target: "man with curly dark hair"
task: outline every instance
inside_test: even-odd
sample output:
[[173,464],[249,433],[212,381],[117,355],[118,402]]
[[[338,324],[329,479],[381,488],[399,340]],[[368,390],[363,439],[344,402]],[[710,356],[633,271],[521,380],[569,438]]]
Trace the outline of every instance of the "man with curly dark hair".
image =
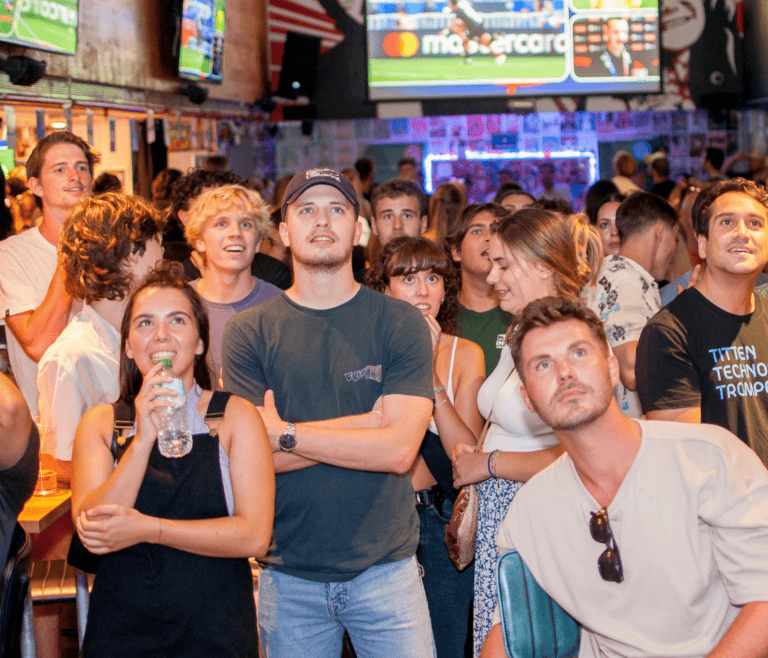
[[84,300],[81,309],[40,359],[37,379],[41,422],[43,426],[55,427],[55,436],[41,436],[43,453],[56,457],[59,478],[66,481],[71,477],[70,464],[74,437],[81,415],[96,405],[114,402],[119,397],[120,325],[127,300],[135,288],[164,256],[160,238],[164,222],[157,210],[138,197],[115,193],[106,193],[98,197],[90,197],[81,201],[62,226],[59,248],[61,266],[64,273],[66,292],[74,298]]
[[37,413],[36,363],[65,327],[69,319],[72,299],[64,290],[64,273],[57,265],[57,247],[60,229],[66,217],[83,196],[90,194],[94,167],[100,158],[81,137],[65,131],[57,131],[40,140],[27,161],[28,184],[43,212],[42,224],[0,242],[0,310],[8,330],[8,348],[12,368],[17,384],[33,414]]

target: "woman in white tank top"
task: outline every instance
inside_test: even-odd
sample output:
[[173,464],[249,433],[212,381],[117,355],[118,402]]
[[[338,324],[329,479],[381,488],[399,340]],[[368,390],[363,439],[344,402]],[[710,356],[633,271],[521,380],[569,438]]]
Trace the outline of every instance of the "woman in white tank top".
[[[475,558],[474,646],[477,657],[490,627],[496,602],[495,577],[498,529],[516,493],[523,483],[558,458],[562,451],[551,429],[524,404],[520,391],[521,381],[514,368],[510,350],[505,346],[498,364],[480,390],[478,400],[479,411],[491,421],[480,453],[474,453],[474,445],[458,445],[453,454],[456,486],[477,482],[479,495],[478,528]],[[599,236],[583,216],[566,216],[540,209],[524,208],[493,224],[490,246],[492,269],[487,280],[496,287],[502,310],[516,315],[530,302],[549,295],[578,295],[592,273],[598,271],[602,253]]]
[[411,469],[411,476],[421,523],[420,541],[417,552],[430,611],[438,658],[463,658],[468,632],[469,611],[473,593],[472,568],[459,573],[450,561],[444,541],[444,527],[450,517],[456,494],[452,482],[452,467],[449,455],[458,443],[475,444],[483,422],[477,408],[477,393],[483,381],[485,369],[483,352],[476,343],[457,337],[458,277],[448,255],[441,247],[424,238],[399,237],[389,242],[383,250],[380,261],[366,274],[366,283],[372,288],[416,306],[422,313],[431,331],[433,350],[433,383],[435,391],[435,405],[432,419],[420,451]]

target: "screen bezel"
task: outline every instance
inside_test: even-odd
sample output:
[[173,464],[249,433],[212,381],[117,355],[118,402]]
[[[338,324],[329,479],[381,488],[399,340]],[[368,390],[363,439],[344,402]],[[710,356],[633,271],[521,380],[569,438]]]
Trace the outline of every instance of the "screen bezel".
[[[458,92],[451,86],[445,86],[446,93],[438,95],[420,94],[415,89],[413,95],[382,98],[373,96],[370,80],[370,70],[371,60],[368,24],[368,0],[366,0],[364,18],[366,74],[366,89],[368,101],[374,103],[403,103],[407,102],[453,100],[460,98],[472,100],[532,100],[562,96],[585,98],[599,96],[614,96],[624,98],[653,95],[664,95],[663,56],[663,37],[661,27],[662,0],[658,0],[658,8],[656,16],[656,33],[658,37],[658,48],[659,70],[654,90],[610,89],[591,89],[578,87],[574,89],[563,90],[520,92],[512,94],[465,94]],[[572,15],[572,0],[564,0],[568,16],[567,20],[569,27],[576,16],[590,16],[612,14],[631,14],[633,10],[582,10]],[[538,86],[526,87],[527,82],[521,82],[522,89],[536,89]],[[567,53],[566,60],[572,60],[573,44],[571,44],[571,52]],[[565,80],[579,81],[568,75]],[[588,85],[591,83],[583,82],[581,84]]]
[[[185,81],[194,82],[198,83],[202,82],[210,84],[222,84],[225,70],[224,61],[224,52],[226,45],[226,24],[227,0],[221,0],[224,7],[224,24],[225,28],[222,34],[221,54],[222,62],[222,68],[220,77],[202,76],[191,73],[186,73],[181,70],[181,54],[183,49],[181,34],[183,27],[185,5],[189,2],[198,0],[179,0],[178,11],[179,28],[178,45],[176,52],[176,72],[178,77]],[[214,8],[217,0],[213,0]]]

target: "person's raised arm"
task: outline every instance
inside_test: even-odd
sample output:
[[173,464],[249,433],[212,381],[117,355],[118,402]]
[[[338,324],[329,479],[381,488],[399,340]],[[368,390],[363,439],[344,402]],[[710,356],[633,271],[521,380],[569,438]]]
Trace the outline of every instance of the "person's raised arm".
[[77,528],[85,547],[96,554],[113,552],[140,542],[155,543],[197,554],[215,557],[261,557],[266,554],[271,540],[274,511],[275,479],[271,453],[264,427],[254,406],[240,398],[232,397],[228,404],[219,434],[223,446],[228,447],[229,465],[234,497],[233,516],[195,520],[172,520],[144,515],[134,509],[118,505],[99,505],[81,514],[77,520]]
[[0,470],[4,470],[15,466],[24,455],[31,436],[31,416],[25,400],[18,389],[7,376],[0,373],[0,438]]
[[620,379],[625,388],[630,391],[637,391],[637,386],[635,372],[635,368],[636,354],[638,341],[629,341],[617,346],[613,348],[613,352],[618,361],[620,370]]
[[[458,379],[452,404],[445,391],[436,394],[433,416],[439,432],[440,439],[446,453],[449,457],[458,443],[475,444],[483,426],[483,419],[477,407],[477,394],[484,380],[485,367],[482,349],[475,343],[460,340],[457,349],[454,367],[458,372]],[[439,379],[438,374],[433,372],[435,391],[448,384]]]
[[37,362],[61,333],[67,324],[73,298],[66,292],[64,284],[65,276],[63,267],[59,264],[56,269],[45,297],[37,309],[5,317],[6,325],[31,359]]
[[[527,452],[517,452],[499,451],[496,460],[496,472],[499,479],[521,482],[525,482],[559,458],[564,451],[560,445],[540,450]],[[456,488],[469,484],[485,481],[491,477],[489,466],[490,453],[486,452],[475,453],[472,447],[459,443],[452,456],[453,464],[454,484]]]
[[749,159],[749,154],[742,151],[738,151],[726,159],[721,168],[721,171],[726,175],[730,175],[730,172],[734,165],[738,163]]

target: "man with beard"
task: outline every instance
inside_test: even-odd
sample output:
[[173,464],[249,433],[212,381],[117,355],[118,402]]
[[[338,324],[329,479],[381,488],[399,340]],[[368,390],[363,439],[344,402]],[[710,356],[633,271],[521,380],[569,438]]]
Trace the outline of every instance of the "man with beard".
[[263,647],[270,658],[304,656],[339,657],[343,633],[346,629],[358,656],[433,657],[434,647],[428,609],[415,558],[419,525],[409,473],[432,413],[432,348],[427,324],[416,307],[357,285],[352,272],[352,250],[361,234],[357,196],[348,178],[327,168],[297,173],[288,186],[282,208],[281,239],[291,248],[295,281],[287,291],[233,317],[225,331],[222,354],[225,389],[261,405],[278,475],[274,540],[259,581],[259,622]]
[[[515,547],[541,586],[583,627],[579,656],[759,656],[768,650],[768,472],[754,453],[726,429],[714,426],[629,419],[622,414],[611,392],[619,377],[618,361],[612,356],[599,318],[574,299],[548,297],[529,304],[521,314],[510,347],[523,384],[522,393],[526,404],[551,426],[567,453],[533,478],[517,494],[498,536],[501,551]],[[501,626],[496,624],[488,636],[482,657],[505,656]]]

